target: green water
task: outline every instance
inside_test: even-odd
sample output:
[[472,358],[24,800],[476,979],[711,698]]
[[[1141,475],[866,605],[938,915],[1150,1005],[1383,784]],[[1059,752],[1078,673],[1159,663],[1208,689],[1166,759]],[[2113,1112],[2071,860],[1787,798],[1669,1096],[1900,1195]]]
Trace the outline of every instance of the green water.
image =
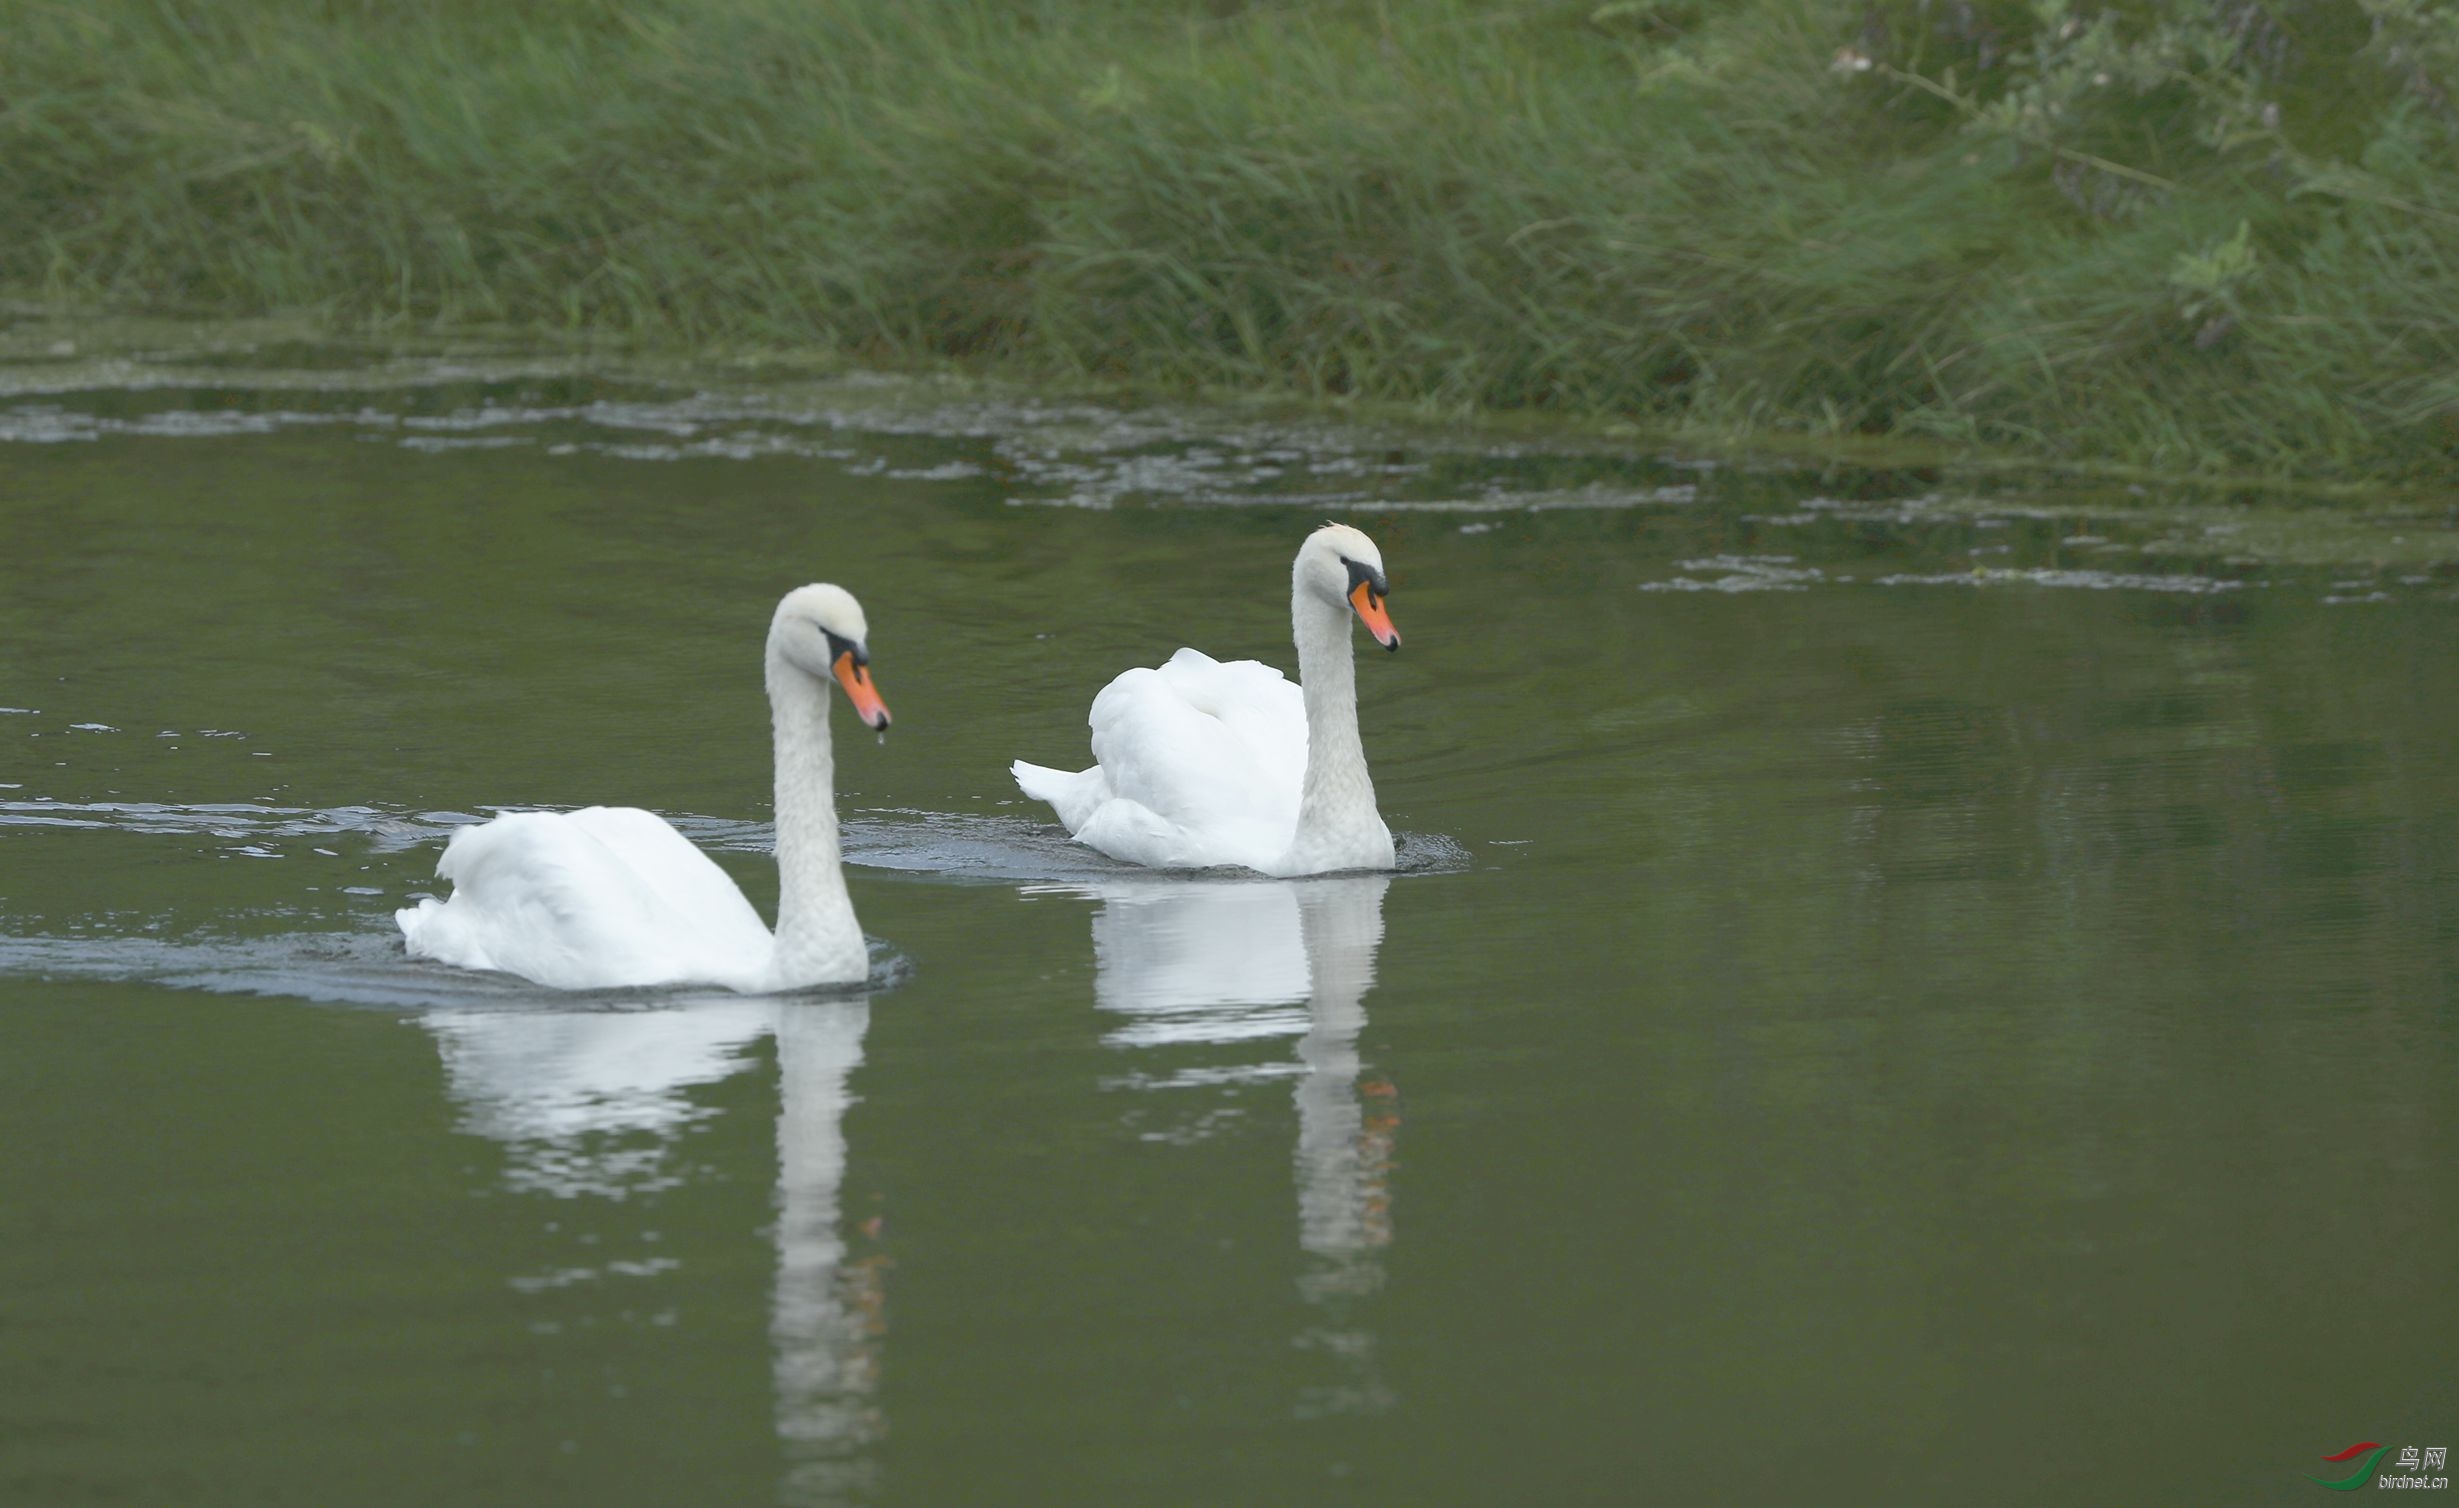
[[[2290,1500],[2352,1440],[2441,1445],[2459,1428],[2459,1011],[2459,628],[2447,574],[2300,571],[2153,551],[2106,516],[1935,511],[1921,476],[1820,475],[844,384],[713,395],[506,369],[18,377],[0,400],[0,1151],[0,1498],[13,1503],[1413,1502]],[[857,1001],[566,997],[406,962],[389,930],[454,824],[501,805],[621,802],[669,813],[770,906],[760,633],[781,590],[819,577],[859,591],[896,730],[880,745],[838,721],[854,898],[893,984]],[[1294,885],[1136,876],[1069,848],[1007,786],[1009,758],[1075,764],[1093,691],[1183,643],[1287,666],[1287,561],[1306,527],[1337,514],[1379,539],[1407,649],[1359,665],[1366,742],[1405,872]]]

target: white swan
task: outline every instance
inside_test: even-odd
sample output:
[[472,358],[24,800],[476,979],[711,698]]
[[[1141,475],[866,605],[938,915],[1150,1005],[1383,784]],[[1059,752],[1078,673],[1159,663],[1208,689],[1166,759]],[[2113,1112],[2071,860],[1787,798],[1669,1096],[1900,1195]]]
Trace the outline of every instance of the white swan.
[[1353,613],[1388,651],[1401,645],[1385,606],[1388,587],[1379,551],[1363,532],[1329,523],[1312,533],[1298,553],[1292,571],[1292,622],[1302,686],[1291,686],[1277,670],[1254,661],[1224,663],[1185,647],[1160,669],[1132,668],[1097,695],[1089,717],[1095,767],[1073,774],[1017,761],[1011,771],[1025,795],[1049,803],[1073,837],[1113,857],[1154,868],[1240,866],[1281,877],[1394,867],[1394,843],[1378,812],[1359,734],[1348,620]]
[[502,970],[554,988],[575,990],[705,982],[751,994],[861,981],[869,974],[868,954],[842,877],[828,717],[832,676],[869,727],[885,730],[890,716],[869,676],[865,616],[849,592],[817,583],[791,591],[779,604],[769,628],[764,662],[774,730],[776,844],[781,886],[778,926],[773,936],[730,878],[663,819],[640,809],[595,807],[569,813],[514,813],[456,831],[438,865],[438,875],[455,883],[449,900],[428,899],[395,913],[410,954],[468,968]]

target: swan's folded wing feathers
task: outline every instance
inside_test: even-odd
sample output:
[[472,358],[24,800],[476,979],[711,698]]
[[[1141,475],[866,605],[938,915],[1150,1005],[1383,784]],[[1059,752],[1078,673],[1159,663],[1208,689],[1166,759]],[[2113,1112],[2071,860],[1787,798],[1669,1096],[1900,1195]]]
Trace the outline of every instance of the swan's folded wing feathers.
[[692,981],[726,983],[767,956],[770,940],[757,915],[726,876],[661,819],[636,809],[593,808],[580,813],[511,813],[455,832],[437,869],[454,887],[452,897],[399,915],[411,953],[467,967],[499,968],[559,989]]
[[509,813],[453,833],[438,866],[438,875],[455,886],[449,899],[403,920],[411,952],[468,967],[497,967],[557,988],[588,987],[602,968],[633,960],[632,938],[647,915],[651,898],[625,869],[607,863],[602,845],[557,813]]
[[731,954],[764,949],[772,939],[768,929],[730,876],[663,818],[638,808],[591,807],[570,813],[568,820],[601,843],[664,901],[673,927],[708,937],[713,944]]
[[1190,647],[1182,647],[1157,671],[1188,704],[1216,717],[1225,717],[1272,694],[1270,688],[1290,685],[1278,669],[1253,660],[1223,662]]
[[1018,762],[1012,771],[1027,796],[1049,802],[1075,838],[1113,857],[1154,868],[1262,867],[1287,848],[1296,820],[1305,765],[1305,714],[1301,691],[1273,668],[1254,661],[1221,662],[1188,647],[1159,668],[1133,668],[1113,679],[1095,698],[1088,718],[1096,766],[1074,775]]
[[[1117,795],[1140,803],[1165,819],[1201,831],[1224,825],[1282,822],[1294,827],[1303,765],[1304,707],[1296,689],[1270,668],[1251,661],[1223,664],[1188,648],[1159,670],[1133,670],[1118,677],[1096,700],[1092,717],[1094,753]],[[1297,739],[1296,777],[1288,776],[1285,743]]]
[[1155,869],[1200,868],[1219,861],[1209,856],[1197,835],[1132,799],[1115,796],[1099,805],[1075,836],[1084,843],[1112,857]]
[[1189,697],[1211,713],[1253,766],[1242,779],[1258,801],[1256,815],[1279,821],[1284,813],[1290,829],[1294,831],[1306,767],[1307,725],[1303,692],[1277,669],[1254,660],[1219,662],[1190,649],[1182,649],[1164,669]]
[[1216,812],[1236,805],[1244,795],[1240,780],[1244,762],[1217,718],[1187,700],[1158,671],[1138,670],[1118,678],[1096,703],[1091,744],[1116,796],[1134,802],[1175,823],[1199,825]]

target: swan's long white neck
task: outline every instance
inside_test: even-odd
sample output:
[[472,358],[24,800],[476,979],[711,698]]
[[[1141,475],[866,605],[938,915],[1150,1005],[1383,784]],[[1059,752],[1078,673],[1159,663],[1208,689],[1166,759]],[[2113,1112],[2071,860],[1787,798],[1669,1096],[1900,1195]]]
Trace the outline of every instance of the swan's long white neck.
[[1389,834],[1379,816],[1359,730],[1355,688],[1355,670],[1348,611],[1310,589],[1302,570],[1293,588],[1292,620],[1307,723],[1307,761],[1291,854],[1281,871],[1300,874],[1347,868],[1388,868],[1393,859]]
[[766,657],[766,682],[772,709],[775,770],[776,855],[780,877],[780,895],[770,987],[776,989],[858,981],[868,975],[867,951],[842,875],[827,686],[790,663],[773,636]]

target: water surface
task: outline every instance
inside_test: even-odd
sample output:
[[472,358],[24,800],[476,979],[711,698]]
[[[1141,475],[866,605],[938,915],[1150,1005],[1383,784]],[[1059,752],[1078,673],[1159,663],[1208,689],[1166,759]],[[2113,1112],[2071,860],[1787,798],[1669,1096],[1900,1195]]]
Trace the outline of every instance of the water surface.
[[[2459,964],[2459,634],[2445,572],[2273,567],[2088,504],[1941,507],[1934,477],[1744,465],[867,382],[658,386],[514,364],[265,370],[12,368],[0,418],[0,1498],[28,1502],[1302,1502],[1370,1492],[1425,1501],[2283,1499],[2350,1440],[2442,1444],[2459,1419],[2454,964]],[[894,734],[838,738],[855,900],[882,953],[878,988],[846,999],[551,993],[407,962],[389,930],[453,826],[506,806],[628,802],[668,814],[771,906],[761,632],[784,588],[824,577],[862,594]],[[1408,649],[1359,666],[1366,740],[1404,872],[1299,883],[1143,875],[1073,849],[1007,786],[1006,761],[1075,762],[1092,691],[1183,644],[1288,666],[1287,562],[1305,528],[1338,515],[1379,539]]]

